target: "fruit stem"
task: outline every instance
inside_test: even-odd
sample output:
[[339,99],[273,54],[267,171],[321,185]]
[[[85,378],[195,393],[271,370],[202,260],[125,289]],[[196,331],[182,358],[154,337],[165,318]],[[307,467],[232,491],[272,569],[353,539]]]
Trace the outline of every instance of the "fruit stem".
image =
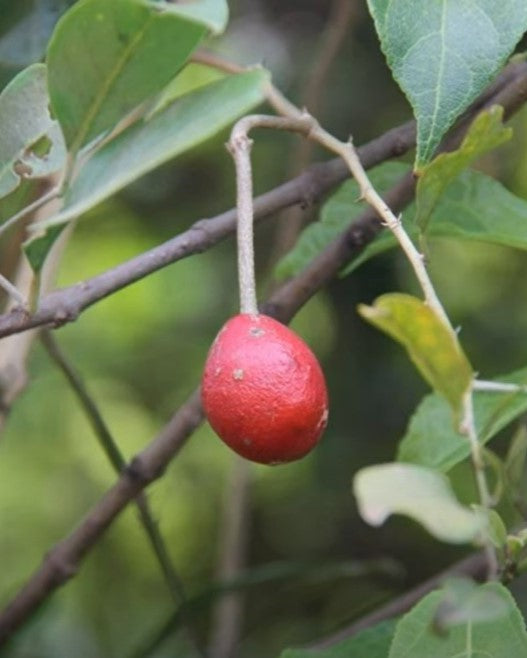
[[236,130],[238,123],[232,131],[230,140],[227,146],[234,160],[236,171],[237,199],[237,248],[240,303],[240,313],[253,314],[258,314],[256,294],[254,259],[253,214],[253,198],[252,169],[250,155],[252,143],[244,130]]
[[[384,225],[390,229],[406,256],[422,289],[426,302],[457,342],[457,335],[429,277],[423,257],[405,230],[400,217],[396,217],[370,182],[351,140],[341,141],[323,129],[315,118],[291,104],[276,88],[269,84],[266,90],[269,103],[284,116],[278,117],[253,115],[242,118],[233,128],[229,148],[235,160],[237,171],[238,199],[238,249],[241,307],[241,312],[255,312],[256,304],[254,289],[254,261],[252,237],[252,178],[249,154],[251,143],[246,134],[253,128],[258,127],[297,132],[339,156],[344,160],[360,188],[361,198],[374,208]],[[465,398],[461,427],[470,444],[473,465],[481,503],[484,508],[491,509],[492,501],[489,491],[481,449],[474,421],[473,404],[473,390],[472,385]],[[492,579],[497,571],[497,557],[492,544],[488,541],[485,547],[489,568],[489,575]],[[249,229],[244,225],[250,223]]]
[[292,131],[307,135],[313,126],[313,118],[300,112],[297,117],[290,118],[256,115],[247,116],[238,121],[233,128],[227,147],[234,160],[236,171],[237,199],[237,234],[238,272],[240,299],[240,313],[258,315],[254,266],[253,203],[252,169],[250,155],[253,142],[248,136],[250,130],[257,127]]

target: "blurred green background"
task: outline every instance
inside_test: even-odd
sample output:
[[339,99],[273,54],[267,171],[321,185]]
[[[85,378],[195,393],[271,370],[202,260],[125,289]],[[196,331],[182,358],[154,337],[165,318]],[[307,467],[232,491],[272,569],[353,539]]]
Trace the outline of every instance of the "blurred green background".
[[[248,511],[250,532],[243,575],[244,616],[238,653],[239,658],[276,657],[284,647],[312,642],[464,555],[464,551],[438,544],[415,525],[395,518],[376,530],[360,522],[351,493],[351,477],[360,466],[391,459],[411,414],[426,389],[401,349],[359,319],[355,307],[387,291],[416,289],[403,257],[393,252],[363,266],[350,277],[336,281],[307,304],[292,324],[319,356],[327,376],[331,402],[329,427],[320,446],[301,462],[279,467],[252,466]],[[207,252],[175,264],[95,305],[54,335],[82,374],[127,459],[144,447],[198,384],[207,350],[219,327],[237,308],[235,242],[230,239]],[[40,562],[45,552],[76,524],[116,479],[83,413],[63,377],[37,342],[30,357],[30,383],[13,408],[0,443],[0,599],[7,601]],[[88,557],[78,575],[52,598],[2,655],[15,658],[125,658],[153,638],[173,612],[173,604],[133,508],[129,507]],[[58,277],[59,287],[87,278],[172,237],[202,217],[211,217],[234,205],[233,166],[224,148],[227,132],[193,152],[153,173],[82,219],[68,244]],[[149,493],[149,499],[189,598],[201,597],[152,657],[195,656],[194,640],[206,647],[211,630],[212,611],[219,598],[215,592],[217,555],[224,536],[224,500],[235,462],[232,453],[203,425]],[[485,378],[527,365],[527,260],[522,253],[502,248],[440,240],[431,243],[431,273],[472,361]],[[295,101],[300,103],[317,55],[317,44],[331,11],[329,0],[230,0],[231,24],[225,36],[209,45],[242,63],[263,62],[273,73],[276,83]],[[352,131],[358,145],[411,116],[409,108],[390,76],[362,0],[355,0],[357,11],[328,76],[319,114],[324,124],[342,138]],[[0,79],[4,85],[18,69],[40,58],[51,25],[70,2],[37,0],[17,3],[0,2]],[[527,198],[527,111],[514,118],[515,139],[478,164],[517,194]],[[255,192],[264,192],[288,177],[294,137],[260,133],[254,150]],[[257,229],[256,246],[261,298],[272,281],[269,268],[279,217]],[[470,479],[464,466],[454,473],[455,484],[470,497]],[[514,587],[527,612],[527,600],[520,582]],[[504,449],[509,431],[495,449]]]

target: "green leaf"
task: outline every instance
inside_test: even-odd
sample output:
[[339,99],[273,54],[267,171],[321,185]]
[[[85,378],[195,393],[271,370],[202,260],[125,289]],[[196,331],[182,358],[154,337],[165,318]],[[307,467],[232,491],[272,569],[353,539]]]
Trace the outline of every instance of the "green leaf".
[[323,649],[288,649],[281,653],[280,658],[386,658],[390,647],[396,622],[389,620],[376,625],[359,633],[355,636],[347,639],[329,648]]
[[471,125],[459,149],[438,155],[433,161],[422,169],[417,183],[416,200],[417,205],[416,222],[423,232],[426,228],[431,215],[446,187],[455,178],[477,158],[507,141],[512,137],[512,129],[503,126],[503,107],[495,106],[489,110],[478,115]]
[[0,95],[0,124],[3,128],[0,132],[0,198],[4,197],[15,190],[23,179],[44,177],[61,168],[65,160],[65,151],[62,136],[57,123],[50,118],[48,107],[48,99],[46,87],[46,67],[42,64],[36,64],[29,67],[16,76]]
[[114,127],[126,114],[163,89],[182,67],[186,60],[212,25],[219,29],[224,24],[225,0],[198,0],[191,5],[148,2],[144,0],[82,0],[64,15],[57,25],[48,48],[48,80],[52,109],[62,127],[68,146],[73,153],[98,136]]
[[[527,250],[527,201],[512,194],[499,182],[479,171],[464,171],[459,178],[451,183],[443,194],[430,219],[427,235],[429,238],[440,237],[449,237],[468,241],[485,242],[510,247]],[[390,249],[397,247],[397,243],[389,231],[383,231],[365,250],[344,269],[343,275],[349,274],[371,258]],[[403,216],[403,224],[409,234],[415,241],[419,237],[412,216],[414,206],[410,206]]]
[[[470,449],[467,439],[459,434],[450,422],[451,414],[448,405],[441,396],[434,394],[424,398],[411,419],[407,432],[399,445],[397,459],[402,462],[418,464],[446,472],[470,455]],[[486,443],[511,422],[527,410],[527,394],[521,393],[474,392],[474,409],[476,429],[481,442]],[[496,381],[518,384],[527,384],[527,368],[499,377]]]
[[491,621],[507,615],[509,608],[508,602],[501,597],[501,590],[497,592],[492,588],[482,586],[467,578],[451,578],[444,583],[442,590],[442,600],[439,605],[433,620],[433,628],[437,631],[444,634],[449,630],[462,624]]
[[402,344],[407,350],[411,359],[427,382],[448,400],[457,419],[461,416],[463,398],[471,384],[473,374],[471,366],[456,337],[443,323],[432,309],[421,300],[406,294],[395,293],[381,296],[375,301],[373,306],[359,305],[359,312],[364,318]]
[[487,527],[487,537],[494,547],[501,550],[505,545],[507,541],[507,530],[503,520],[499,514],[493,509],[486,508],[480,505],[472,505],[473,508],[477,515],[479,515],[483,526]]
[[[435,237],[451,237],[462,240],[492,243],[520,249],[527,250],[527,201],[511,193],[499,182],[481,172],[468,170],[450,183],[440,198],[430,218],[427,235],[431,240]],[[345,230],[364,211],[364,206],[357,202],[359,192],[355,181],[347,181],[330,197],[321,210],[321,219],[307,227],[302,233],[295,246],[278,264],[276,274],[280,278],[294,276],[304,269],[316,256]],[[384,230],[355,258],[341,272],[344,277],[372,258],[398,246],[390,231]],[[369,172],[374,185],[382,194],[395,184],[409,169],[403,163],[385,163]],[[403,226],[414,241],[420,237],[414,221],[415,204],[410,204],[402,216]]]
[[[155,114],[136,123],[95,152],[84,166],[68,191],[62,210],[52,218],[34,226],[40,233],[25,244],[26,253],[32,265],[37,271],[42,261],[42,254],[52,243],[45,233],[50,227],[56,227],[80,215],[146,173],[187,150],[216,133],[263,100],[263,87],[269,76],[263,69],[227,77],[180,98]],[[39,240],[47,240],[47,247],[39,244]]]
[[45,263],[48,254],[53,245],[66,226],[63,225],[50,227],[42,236],[35,239],[30,239],[23,244],[23,249],[29,262],[31,267],[36,274],[40,273]]
[[[365,209],[365,204],[359,201],[360,193],[358,185],[353,179],[341,185],[323,206],[321,212],[320,221],[313,223],[302,232],[294,248],[278,263],[275,273],[278,279],[294,276],[304,269],[312,260],[355,220]],[[369,177],[374,187],[382,195],[392,187],[410,169],[407,165],[397,162],[387,162],[369,171]]]
[[514,600],[508,590],[500,583],[487,583],[474,590],[468,588],[464,594],[459,588],[454,601],[454,608],[458,613],[458,623],[452,623],[447,634],[434,633],[434,622],[437,616],[439,607],[445,602],[445,591],[432,592],[425,597],[408,613],[399,621],[388,658],[422,658],[429,656],[435,658],[480,658],[509,658],[527,655],[527,635],[524,622]]
[[2,198],[0,204],[0,224],[2,224],[16,214],[29,205],[38,195],[38,191],[39,183],[34,180],[24,180],[16,189],[7,196]]
[[523,0],[439,0],[425,2],[418,0],[368,0],[369,9],[374,19],[381,45],[393,74],[412,105],[418,126],[416,168],[421,169],[431,158],[442,137],[467,106],[479,95],[502,66],[527,28],[527,3]]
[[147,114],[147,118],[151,118],[155,114],[174,102],[177,99],[211,83],[227,77],[226,73],[208,66],[191,62],[185,66],[181,72],[164,88],[153,107]]
[[458,502],[448,480],[445,476],[425,467],[406,464],[389,463],[364,468],[355,475],[353,487],[361,516],[369,525],[380,526],[391,514],[400,514],[410,517],[419,523],[438,539],[450,543],[468,543],[480,538],[485,528],[480,517],[473,511]]
[[525,469],[527,458],[527,428],[522,424],[515,433],[509,446],[504,466],[508,482],[514,493],[518,491],[525,476]]

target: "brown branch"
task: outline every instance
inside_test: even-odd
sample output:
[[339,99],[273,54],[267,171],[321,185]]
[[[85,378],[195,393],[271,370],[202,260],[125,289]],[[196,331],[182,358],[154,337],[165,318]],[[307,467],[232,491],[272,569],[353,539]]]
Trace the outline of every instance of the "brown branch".
[[[233,233],[235,228],[236,211],[232,209],[211,219],[198,221],[191,228],[168,241],[120,265],[90,279],[66,288],[59,289],[45,296],[36,312],[31,315],[21,308],[15,309],[0,316],[0,337],[18,333],[39,326],[56,327],[75,320],[86,308],[117,291],[178,260],[206,250]],[[343,161],[337,158],[326,163],[313,165],[296,178],[258,197],[254,202],[255,222],[264,219],[280,210],[296,204],[312,204],[348,177],[348,170]],[[465,115],[460,125],[464,127],[478,110],[492,104],[503,104],[507,118],[521,107],[527,99],[527,62],[519,61],[508,66],[491,87],[493,93],[485,92],[482,96]],[[370,168],[389,159],[403,154],[415,145],[415,122],[409,122],[390,130],[357,150],[364,168]]]
[[324,90],[325,82],[330,70],[347,34],[351,21],[359,16],[359,3],[355,0],[333,0],[326,26],[321,35],[312,66],[309,72],[309,78],[302,96],[302,103],[310,113],[318,118],[322,100],[324,96]]
[[[129,465],[116,483],[91,510],[74,531],[51,550],[40,567],[0,614],[0,646],[4,643],[47,598],[52,592],[75,574],[83,559],[122,510],[152,481],[161,476],[169,461],[176,455],[203,418],[198,389],[177,412],[161,432]],[[181,257],[200,251],[226,236],[235,227],[232,211],[207,222],[201,222],[188,232],[166,244],[86,282],[56,292],[48,296],[36,314],[30,317],[17,313],[0,317],[0,328],[4,335],[39,325],[59,323],[74,319],[79,312],[96,301]],[[265,312],[287,322],[302,305],[336,274],[345,262],[369,243],[382,227],[372,210],[366,210],[354,224],[322,252],[304,272],[281,287],[263,307]],[[343,163],[338,160],[311,168],[308,173],[258,198],[257,209],[259,217],[306,198],[316,197],[346,177]],[[413,138],[413,126],[408,124],[376,140],[361,151],[363,162],[376,162],[408,148]],[[505,85],[492,99],[507,97],[511,111],[527,100],[527,64],[520,68],[520,75],[510,83],[514,90]],[[387,204],[397,213],[413,197],[414,179],[409,174],[385,196]]]
[[161,476],[167,464],[179,450],[186,440],[199,425],[203,418],[201,409],[199,391],[196,391],[178,411],[160,433],[127,467],[117,482],[92,509],[73,532],[53,548],[45,557],[41,566],[0,615],[0,647],[10,636],[38,607],[50,593],[74,576],[83,559],[116,517],[150,482]]
[[[46,326],[56,327],[75,320],[81,312],[96,302],[162,268],[190,255],[203,252],[233,233],[235,229],[236,210],[232,209],[211,219],[198,221],[189,229],[166,242],[99,275],[80,283],[54,291],[43,298],[37,311],[31,315],[19,308],[0,316],[0,337],[24,331],[37,326]],[[298,203],[309,204],[313,203],[349,176],[344,162],[337,158],[323,164],[314,165],[294,179],[255,199],[254,206],[255,220],[261,220],[284,208]],[[413,121],[391,130],[358,150],[364,166],[368,168],[404,153],[414,146],[415,140],[415,129]]]
[[[340,49],[349,30],[350,24],[354,25],[359,14],[358,4],[357,0],[333,0],[327,23],[321,35],[313,61],[313,66],[309,67],[309,77],[302,94],[300,105],[304,106],[318,121],[323,122],[323,103],[327,79],[334,61]],[[276,228],[275,246],[270,258],[271,265],[275,264],[284,254],[292,248],[307,218],[305,209],[300,206],[293,206],[284,215]],[[313,158],[314,144],[311,140],[299,140],[291,151],[288,168],[288,178],[295,176],[309,165]]]
[[441,586],[446,579],[456,576],[464,576],[473,578],[479,581],[485,580],[487,573],[487,562],[484,552],[478,552],[456,563],[405,593],[377,609],[355,621],[348,627],[311,645],[310,648],[317,649],[323,649],[339,643],[352,636],[385,620],[401,615],[407,611],[424,596],[433,590]]
[[[126,469],[126,461],[117,444],[93,397],[89,392],[80,374],[74,367],[60,347],[51,332],[43,331],[40,336],[41,342],[51,359],[64,375],[83,410],[105,455],[118,476]],[[183,584],[173,564],[167,547],[153,515],[146,495],[142,491],[135,499],[139,517],[164,577],[169,591],[175,605],[178,606],[186,600]]]
[[[203,418],[198,389],[177,412],[161,432],[127,467],[118,481],[92,509],[76,529],[49,552],[41,566],[0,614],[0,647],[56,588],[62,585],[75,574],[83,559],[116,517],[145,487],[162,474],[166,466],[201,422]],[[368,209],[348,232],[335,241],[300,275],[286,284],[273,295],[265,307],[266,312],[286,321],[339,270],[352,253],[358,253],[381,227],[373,212]],[[387,194],[386,200],[397,212],[411,199],[414,185],[413,176],[406,176],[403,183]]]

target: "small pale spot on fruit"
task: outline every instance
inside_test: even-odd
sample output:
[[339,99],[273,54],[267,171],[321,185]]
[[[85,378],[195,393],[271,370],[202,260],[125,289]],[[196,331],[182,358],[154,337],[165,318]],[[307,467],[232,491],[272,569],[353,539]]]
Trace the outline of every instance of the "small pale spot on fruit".
[[252,444],[252,440],[249,438],[244,438],[242,441],[244,445],[249,446]]
[[217,367],[215,370],[215,375],[217,376],[221,373],[222,369],[221,367]]
[[320,418],[318,423],[318,427],[326,426],[325,425],[328,419],[328,412],[329,414],[327,407],[325,407]]
[[243,369],[234,369],[232,375],[234,380],[242,380],[244,376],[244,372]]
[[254,337],[260,337],[264,335],[265,334],[265,330],[259,327],[251,327],[249,331],[249,334]]

